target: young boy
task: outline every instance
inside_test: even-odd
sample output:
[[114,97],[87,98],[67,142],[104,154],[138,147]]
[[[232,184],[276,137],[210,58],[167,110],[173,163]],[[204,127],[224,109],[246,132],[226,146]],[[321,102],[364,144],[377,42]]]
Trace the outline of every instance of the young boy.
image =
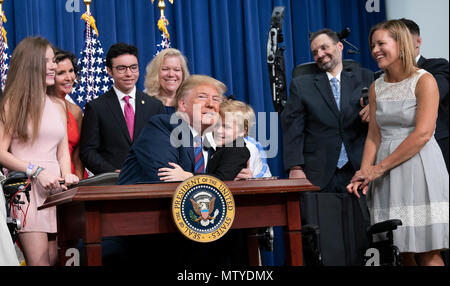
[[255,112],[251,106],[241,101],[233,100],[228,102],[224,106],[224,112],[234,112],[234,116],[238,118],[238,122],[243,122],[243,126],[239,125],[241,127],[240,132],[243,132],[244,142],[245,140],[246,146],[250,152],[250,159],[248,163],[248,168],[252,174],[250,176],[254,178],[271,177],[272,175],[266,159],[267,157],[266,152],[258,141],[252,137],[249,136],[249,131],[255,123]]

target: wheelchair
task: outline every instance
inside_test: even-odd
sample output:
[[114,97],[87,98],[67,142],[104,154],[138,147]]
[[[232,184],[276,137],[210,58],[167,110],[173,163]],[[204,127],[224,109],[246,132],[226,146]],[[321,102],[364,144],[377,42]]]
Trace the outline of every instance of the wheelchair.
[[[402,221],[398,219],[393,219],[378,223],[368,227],[366,231],[367,233],[369,244],[362,258],[362,266],[402,266],[399,248],[393,244],[393,231],[397,229],[397,227],[402,225]],[[324,266],[322,256],[322,250],[320,244],[320,228],[316,225],[302,225],[303,247],[303,254],[307,265],[314,266]],[[378,236],[378,240],[374,241],[374,236]]]
[[22,226],[22,222],[14,216],[14,209],[15,207],[20,210],[22,205],[26,204],[25,203],[24,198],[30,203],[30,195],[31,187],[30,180],[24,172],[10,172],[8,175],[1,183],[5,199],[7,224],[13,243],[15,243],[18,239],[18,233]]
[[[25,204],[25,199],[30,203],[30,197],[31,185],[29,179],[24,172],[10,172],[6,178],[1,181],[1,186],[2,186],[5,199],[6,209],[7,225],[12,239],[14,243],[18,240],[18,233],[22,226],[22,222],[18,219],[14,217],[13,210],[14,206],[20,210],[21,206]],[[71,188],[79,186],[95,186],[114,185],[118,178],[119,174],[117,173],[105,173],[82,180],[76,185],[69,187]]]
[[[401,258],[399,249],[393,243],[393,231],[397,229],[397,227],[402,225],[402,221],[398,219],[394,219],[380,222],[371,226],[367,229],[367,235],[368,235],[370,244],[365,256],[364,263],[365,266],[401,266]],[[384,236],[385,240],[374,241],[374,235]]]

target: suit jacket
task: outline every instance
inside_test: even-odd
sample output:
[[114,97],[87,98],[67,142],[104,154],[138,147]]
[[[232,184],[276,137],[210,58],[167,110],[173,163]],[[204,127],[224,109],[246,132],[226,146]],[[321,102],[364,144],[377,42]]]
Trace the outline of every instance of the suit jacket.
[[433,75],[437,82],[439,90],[439,95],[440,99],[438,112],[438,116],[436,124],[435,137],[437,140],[449,137],[449,63],[446,59],[438,58],[425,59],[422,55],[417,63],[418,67],[423,69],[427,71]]
[[[159,169],[163,167],[170,167],[167,162],[172,162],[181,166],[185,171],[194,173],[194,167],[195,165],[193,137],[188,124],[175,114],[171,123],[169,114],[154,116],[142,131],[140,136],[133,145],[127,158],[122,168],[117,184],[124,185],[146,182],[161,182],[157,174]],[[244,146],[243,148],[222,148],[225,150],[218,149],[216,153],[209,149],[208,154],[209,159],[207,164],[206,173],[216,176],[220,179],[225,180],[232,180],[240,171],[239,167],[244,167],[250,155]],[[230,151],[224,149],[234,149]]]
[[341,75],[341,107],[339,112],[326,72],[319,72],[300,76],[293,79],[290,86],[290,96],[281,115],[281,122],[283,133],[284,167],[288,172],[291,167],[301,165],[307,177],[313,184],[323,188],[327,186],[335,172],[340,152],[342,142],[343,142],[350,162],[355,170],[359,170],[368,126],[362,122],[359,113],[362,109],[360,105],[361,91],[364,87],[369,88],[373,78],[373,72],[363,68],[350,67],[345,65]]
[[160,101],[151,97],[140,91],[136,90],[135,119],[133,141],[131,140],[123,113],[117,95],[112,87],[108,92],[96,99],[86,104],[81,133],[80,138],[80,157],[85,167],[95,174],[110,172],[120,169],[127,155],[132,142],[136,141],[142,129],[150,118],[154,115],[158,114],[165,113],[165,109]]

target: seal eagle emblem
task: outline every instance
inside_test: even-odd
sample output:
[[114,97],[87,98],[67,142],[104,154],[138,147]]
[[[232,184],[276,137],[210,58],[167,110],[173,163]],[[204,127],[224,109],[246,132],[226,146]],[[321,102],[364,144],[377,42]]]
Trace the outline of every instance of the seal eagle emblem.
[[235,208],[233,196],[227,186],[221,181],[214,177],[206,175],[199,175],[190,178],[179,185],[176,190],[172,200],[172,215],[175,223],[180,232],[188,238],[195,241],[202,242],[209,242],[217,240],[225,234],[231,227],[234,218]]

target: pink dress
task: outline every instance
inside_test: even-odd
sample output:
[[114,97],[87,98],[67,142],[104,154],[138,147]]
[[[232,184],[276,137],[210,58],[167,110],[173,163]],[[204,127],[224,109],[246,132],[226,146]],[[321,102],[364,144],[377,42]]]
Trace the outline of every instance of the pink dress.
[[[59,106],[50,99],[46,97],[44,110],[38,135],[35,141],[31,143],[31,141],[24,143],[18,141],[18,138],[13,138],[10,145],[10,152],[18,158],[26,162],[31,162],[36,165],[43,167],[48,172],[55,175],[60,176],[60,171],[59,164],[57,160],[57,148],[60,142],[64,139],[65,131]],[[28,208],[28,202],[22,193],[22,199],[25,203],[21,208],[21,210],[15,209],[16,217],[20,219],[22,224],[22,228],[20,232],[36,232],[57,233],[56,207],[53,207],[38,211],[37,207],[42,205],[46,199],[51,193],[47,191],[35,180],[31,181],[32,187],[30,194],[30,202]],[[27,212],[26,221],[24,217],[24,212]]]

